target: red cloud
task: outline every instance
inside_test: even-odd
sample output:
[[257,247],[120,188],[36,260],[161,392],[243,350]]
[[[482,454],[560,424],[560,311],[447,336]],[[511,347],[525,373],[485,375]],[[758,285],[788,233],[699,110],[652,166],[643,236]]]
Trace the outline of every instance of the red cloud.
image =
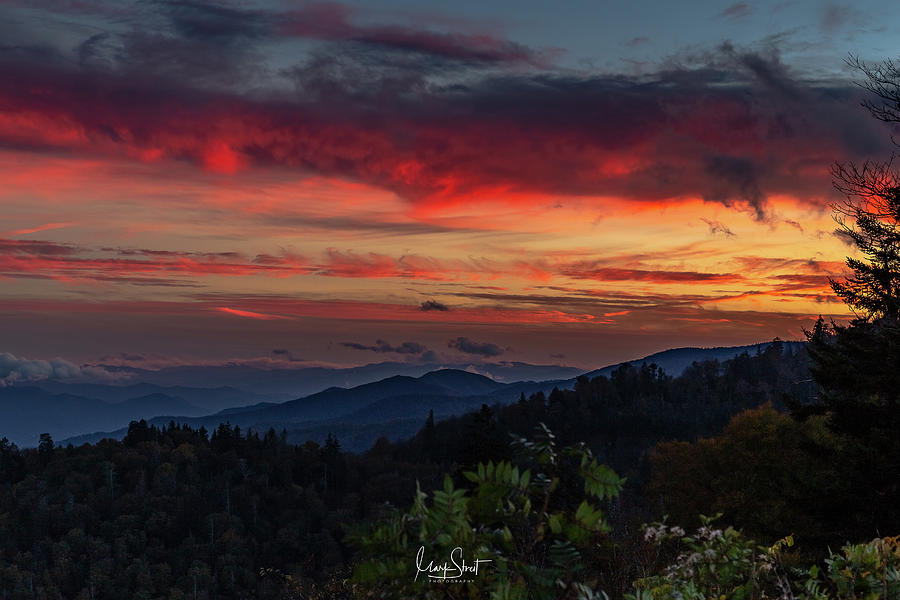
[[267,314],[225,307],[216,307],[216,310],[225,313],[237,316],[254,319],[263,320],[281,320],[290,319],[291,317],[280,315]]
[[[239,276],[262,275],[281,277],[310,273],[310,266],[300,257],[282,255],[275,264],[265,259],[258,261],[232,253],[223,254],[105,248],[99,250],[106,256],[96,257],[96,250],[41,241],[0,240],[0,275],[11,277],[41,277],[65,280],[78,279],[105,281],[135,281],[134,276],[138,274],[160,277],[160,284],[166,284],[166,277],[177,276],[201,277],[211,275]],[[154,282],[152,278],[138,280],[142,283]]]
[[[794,290],[828,291],[827,277],[820,269],[834,264],[799,260],[743,257],[739,260],[757,277],[751,280],[740,274],[668,270],[660,268],[642,268],[644,255],[609,256],[600,261],[568,260],[564,255],[552,260],[545,259],[501,261],[482,258],[444,259],[410,254],[397,257],[372,252],[366,253],[329,249],[318,259],[300,256],[287,252],[246,256],[236,252],[194,252],[106,247],[95,249],[46,241],[0,239],[0,276],[10,277],[122,282],[146,285],[193,286],[194,279],[209,276],[251,276],[284,277],[315,275],[330,277],[379,279],[386,278],[438,281],[473,282],[511,277],[544,284],[560,278],[614,282],[631,281],[658,284],[729,284],[761,288],[741,295],[760,294],[779,295]],[[612,267],[611,264],[631,264],[633,268]],[[794,273],[778,272],[790,266]]]
[[[557,75],[522,75],[474,82],[464,89],[443,90],[427,86],[410,90],[377,89],[387,83],[374,74],[371,97],[353,87],[361,82],[341,79],[339,75],[299,75],[300,100],[271,99],[198,91],[187,81],[146,81],[112,72],[67,71],[43,64],[0,63],[0,143],[17,148],[61,148],[72,152],[150,160],[185,160],[219,173],[234,174],[257,165],[271,165],[361,181],[397,192],[407,199],[439,207],[475,201],[499,190],[527,202],[528,194],[601,195],[644,201],[669,201],[691,197],[747,208],[763,219],[769,193],[782,193],[817,203],[828,191],[828,167],[832,160],[878,152],[885,147],[871,125],[855,112],[846,89],[820,90],[792,81],[782,82],[796,90],[796,98],[772,97],[776,92],[741,75],[736,64],[731,87],[704,79],[704,71],[661,74],[659,83]],[[348,37],[345,18],[336,16],[336,24],[321,26],[320,36]]]
[[[73,224],[65,221],[64,223],[48,223],[32,227],[6,232],[0,232],[0,235],[9,235],[13,236],[24,235],[56,229],[68,227]],[[0,240],[0,244],[9,241],[7,240]]]

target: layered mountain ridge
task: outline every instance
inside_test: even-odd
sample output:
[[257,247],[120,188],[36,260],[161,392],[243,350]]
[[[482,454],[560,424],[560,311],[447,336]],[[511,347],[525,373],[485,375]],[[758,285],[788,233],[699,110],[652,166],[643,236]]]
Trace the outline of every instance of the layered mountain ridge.
[[[206,367],[185,368],[175,368],[178,378],[170,372],[155,375],[157,381],[168,381],[174,385],[146,382],[122,385],[46,380],[0,388],[0,435],[21,446],[36,446],[40,433],[50,433],[56,442],[77,444],[125,436],[129,421],[143,419],[159,427],[172,422],[213,430],[223,423],[258,431],[285,430],[291,442],[322,441],[330,434],[336,435],[345,449],[364,452],[380,437],[397,440],[413,436],[431,412],[437,420],[477,410],[483,405],[506,404],[538,392],[548,394],[554,388],[571,388],[582,371],[570,367],[530,366],[520,362],[485,366],[484,372],[555,374],[563,377],[507,383],[459,368],[440,368],[421,373],[422,365],[403,365],[402,373],[343,387],[333,383],[383,375],[391,369],[390,363],[333,371],[329,387],[317,368],[311,380],[297,386],[300,390],[320,389],[293,399],[280,386],[299,374],[271,373],[276,382],[251,391],[240,387],[241,377],[216,377],[215,382],[226,384],[209,387],[183,384],[202,382]],[[654,364],[675,377],[693,362],[730,359],[744,352],[762,352],[770,343],[722,348],[676,348],[629,362],[635,365]],[[248,388],[265,374],[237,366]],[[625,362],[584,373],[588,378],[609,374]],[[784,342],[792,354],[803,346],[803,342]]]

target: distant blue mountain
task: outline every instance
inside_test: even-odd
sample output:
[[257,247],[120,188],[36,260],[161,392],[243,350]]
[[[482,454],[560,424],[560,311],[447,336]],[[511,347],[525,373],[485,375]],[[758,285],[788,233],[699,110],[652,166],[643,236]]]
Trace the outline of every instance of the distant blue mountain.
[[[8,387],[0,401],[0,435],[22,446],[36,446],[40,433],[48,432],[57,440],[100,431],[121,435],[131,420],[171,415],[154,421],[160,423],[174,420],[214,429],[221,421],[273,425],[302,421],[317,421],[356,410],[372,399],[408,393],[439,395],[469,395],[494,391],[504,385],[482,376],[458,370],[435,370],[418,373],[428,366],[394,363],[382,363],[349,369],[261,369],[238,365],[175,367],[158,371],[127,369],[131,377],[147,377],[158,382],[143,381],[127,385],[51,380],[44,380]],[[498,363],[490,365],[493,370],[508,375],[526,373],[571,375],[579,370],[569,367],[530,365],[523,363]],[[424,379],[414,382],[415,377],[393,374],[394,369],[411,370]],[[363,389],[348,394],[344,392],[360,385],[346,383],[361,379]],[[314,390],[308,393],[289,393],[282,390],[296,390]],[[213,388],[186,383],[215,383]],[[298,408],[298,396],[303,396],[302,410]]]
[[[164,387],[183,386],[194,388],[217,388],[225,386],[242,390],[249,390],[258,395],[278,394],[282,400],[310,395],[332,387],[349,388],[382,380],[395,375],[417,377],[442,369],[468,370],[471,365],[467,363],[442,364],[438,363],[420,364],[416,363],[385,362],[347,368],[311,367],[298,366],[275,368],[262,368],[238,364],[165,367],[158,370],[139,369],[134,367],[104,366],[105,369],[127,375],[133,380]],[[498,382],[513,382],[527,380],[568,379],[581,373],[582,369],[556,365],[535,365],[517,362],[477,363],[478,372],[487,374]],[[278,401],[270,398],[255,401]],[[68,390],[53,389],[58,392]]]
[[36,387],[55,394],[65,393],[102,400],[108,403],[121,403],[134,398],[159,394],[183,399],[200,411],[186,414],[198,416],[238,406],[245,406],[252,403],[267,402],[277,403],[295,397],[287,394],[261,394],[230,386],[204,387],[181,386],[165,386],[144,382],[127,385],[115,385],[95,383],[77,383],[54,380],[41,380],[27,383],[32,387]]
[[36,387],[7,386],[0,388],[0,435],[21,446],[37,446],[40,433],[50,433],[53,438],[58,439],[84,432],[122,427],[134,419],[151,417],[163,413],[195,413],[201,409],[179,398],[157,393],[133,398],[114,404],[97,399],[71,394],[55,394]]
[[[730,347],[695,348],[690,347],[671,349],[660,352],[635,360],[622,362],[589,372],[585,374],[590,378],[602,375],[607,376],[618,367],[629,363],[635,366],[656,364],[668,374],[674,376],[680,376],[686,368],[695,362],[701,362],[712,360],[724,361],[729,360],[744,353],[753,354],[763,351],[770,346],[772,342],[751,345]],[[806,342],[794,341],[781,342],[786,352],[793,354],[805,347]]]
[[464,371],[445,369],[426,374],[418,378],[399,375],[347,389],[335,387],[301,398],[274,405],[263,405],[258,408],[237,411],[231,410],[226,413],[193,418],[177,417],[159,417],[153,422],[162,424],[173,418],[178,422],[213,429],[226,418],[231,424],[255,429],[282,428],[285,424],[323,421],[330,420],[354,413],[381,401],[398,398],[412,399],[437,398],[457,398],[471,396],[485,396],[505,388],[506,384],[496,382],[486,377]]
[[[423,424],[429,412],[433,411],[437,420],[479,409],[482,404],[506,404],[537,392],[549,393],[554,387],[565,389],[574,386],[576,379],[569,369],[556,368],[567,377],[548,380],[503,383],[481,375],[458,369],[440,369],[417,376],[393,375],[374,382],[345,387],[331,387],[290,401],[278,403],[260,402],[201,416],[172,412],[170,416],[158,415],[149,422],[158,426],[174,422],[212,431],[225,421],[243,429],[288,431],[289,439],[298,443],[310,439],[322,442],[329,432],[337,434],[344,448],[353,451],[363,451],[383,435],[395,439],[414,434]],[[756,354],[771,346],[770,342],[736,347],[672,349],[629,362],[635,366],[655,364],[671,375],[678,376],[692,363],[710,360],[725,361],[744,353]],[[117,429],[74,437],[64,441],[74,443],[93,442],[106,437],[122,438],[128,430],[122,426]],[[626,362],[585,373],[588,377],[607,376]],[[785,351],[795,353],[802,350],[804,342],[783,342]]]
[[[483,404],[505,403],[517,399],[522,392],[530,393],[546,387],[545,383],[526,382],[503,384],[481,375],[454,369],[441,369],[416,378],[400,375],[350,388],[333,387],[305,397],[275,405],[267,404],[228,410],[203,417],[159,416],[149,421],[159,426],[173,422],[213,430],[222,422],[259,431],[289,429],[293,431],[300,429],[330,427],[334,430],[344,425],[367,426],[397,419],[415,421],[419,428],[432,408],[437,418],[460,414],[479,408]],[[64,442],[81,443],[109,437],[122,438],[128,429],[122,428],[114,431],[74,437]]]

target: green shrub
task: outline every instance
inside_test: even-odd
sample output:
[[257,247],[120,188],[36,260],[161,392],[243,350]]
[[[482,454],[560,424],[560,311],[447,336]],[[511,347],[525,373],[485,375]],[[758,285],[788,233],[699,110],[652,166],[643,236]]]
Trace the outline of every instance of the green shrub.
[[[558,449],[553,434],[542,424],[533,440],[521,438],[514,441],[515,462],[479,463],[474,470],[461,473],[469,487],[457,487],[450,476],[446,476],[443,489],[427,494],[418,489],[410,512],[395,512],[351,536],[362,556],[351,578],[359,597],[422,598],[560,599],[565,598],[590,600],[603,597],[594,592],[591,566],[601,537],[609,530],[602,510],[594,503],[617,497],[624,482],[611,469],[598,463],[584,444]],[[476,559],[484,560],[477,574],[470,572],[456,579],[464,583],[435,583],[421,567],[446,562],[457,547],[456,556],[471,566]]]
[[815,565],[808,569],[786,567],[784,552],[795,544],[791,535],[768,547],[757,546],[732,527],[721,529],[712,527],[712,518],[702,518],[702,525],[695,533],[688,536],[681,528],[658,524],[646,527],[645,536],[648,541],[660,544],[675,544],[679,550],[673,562],[659,574],[636,581],[628,600],[893,600],[900,599],[900,538],[875,539],[867,543],[845,545],[838,554],[833,553],[824,562],[824,570]]

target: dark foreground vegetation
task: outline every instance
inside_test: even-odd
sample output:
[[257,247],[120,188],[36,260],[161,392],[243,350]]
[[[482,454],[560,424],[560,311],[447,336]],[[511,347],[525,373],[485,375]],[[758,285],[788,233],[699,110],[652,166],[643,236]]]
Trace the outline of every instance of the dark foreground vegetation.
[[[430,417],[413,439],[393,445],[383,438],[365,455],[342,453],[338,439],[295,446],[275,431],[254,432],[223,425],[212,432],[134,422],[124,440],[60,448],[47,435],[36,450],[23,450],[0,440],[0,599],[115,598],[371,598],[750,599],[780,598],[804,600],[900,598],[900,542],[889,534],[900,534],[900,208],[900,179],[889,165],[838,165],[834,175],[848,201],[838,207],[838,224],[859,253],[847,263],[853,274],[831,286],[857,316],[849,324],[811,323],[806,349],[796,352],[777,342],[754,355],[696,364],[674,379],[652,365],[623,366],[607,377],[581,378],[573,389],[541,394],[437,423]],[[860,66],[885,104],[871,106],[877,118],[900,123],[900,71],[887,62],[879,67]],[[448,581],[428,578],[453,559],[491,561]]]
[[[864,541],[895,525],[890,510],[889,488],[874,487],[881,464],[864,462],[871,449],[831,427],[827,413],[798,418],[784,412],[792,405],[798,413],[821,413],[805,349],[793,353],[777,342],[757,354],[693,365],[675,379],[648,365],[619,367],[610,377],[581,378],[574,389],[542,394],[439,423],[428,421],[414,439],[395,445],[383,439],[364,455],[343,453],[337,440],[294,447],[273,430],[263,434],[222,425],[211,434],[173,425],[161,429],[136,421],[125,439],[60,449],[48,438],[34,451],[0,442],[0,598],[219,598],[460,597],[478,597],[487,588],[502,597],[587,598],[598,589],[616,598],[634,592],[634,582],[663,570],[667,561],[686,560],[671,527],[641,528],[665,515],[682,527],[698,527],[702,514],[723,513],[718,522],[733,524],[764,545],[792,533],[798,543],[778,560],[810,565],[847,540]],[[430,556],[443,556],[456,545],[491,559],[493,568],[467,586],[426,586],[415,580],[415,555],[422,545]],[[760,553],[734,530],[722,529],[723,538],[697,539],[688,544],[729,544],[701,551]],[[701,535],[720,535],[712,524]]]
[[[610,378],[580,379],[576,389],[536,395],[509,406],[484,407],[480,412],[435,424],[429,420],[414,439],[398,445],[382,440],[363,456],[341,452],[338,440],[294,447],[273,430],[262,434],[223,425],[211,433],[173,425],[161,429],[136,421],[124,440],[60,449],[47,437],[36,450],[22,450],[0,441],[0,598],[147,598],[280,597],[289,581],[316,583],[346,578],[360,557],[346,526],[378,519],[388,504],[405,510],[415,495],[417,481],[425,491],[442,486],[445,471],[461,486],[469,483],[462,472],[477,468],[477,463],[522,463],[523,451],[510,443],[513,432],[530,438],[536,425],[561,448],[583,441],[585,451],[629,478],[617,509],[636,535],[641,519],[654,514],[654,504],[646,502],[641,490],[648,473],[647,451],[660,439],[689,439],[718,432],[733,413],[766,403],[778,405],[785,393],[808,394],[806,353],[786,354],[777,342],[758,355],[694,365],[677,378],[667,376],[653,366],[622,366]],[[579,496],[578,490],[562,487],[556,493],[564,504]],[[415,547],[405,561],[413,565]]]

